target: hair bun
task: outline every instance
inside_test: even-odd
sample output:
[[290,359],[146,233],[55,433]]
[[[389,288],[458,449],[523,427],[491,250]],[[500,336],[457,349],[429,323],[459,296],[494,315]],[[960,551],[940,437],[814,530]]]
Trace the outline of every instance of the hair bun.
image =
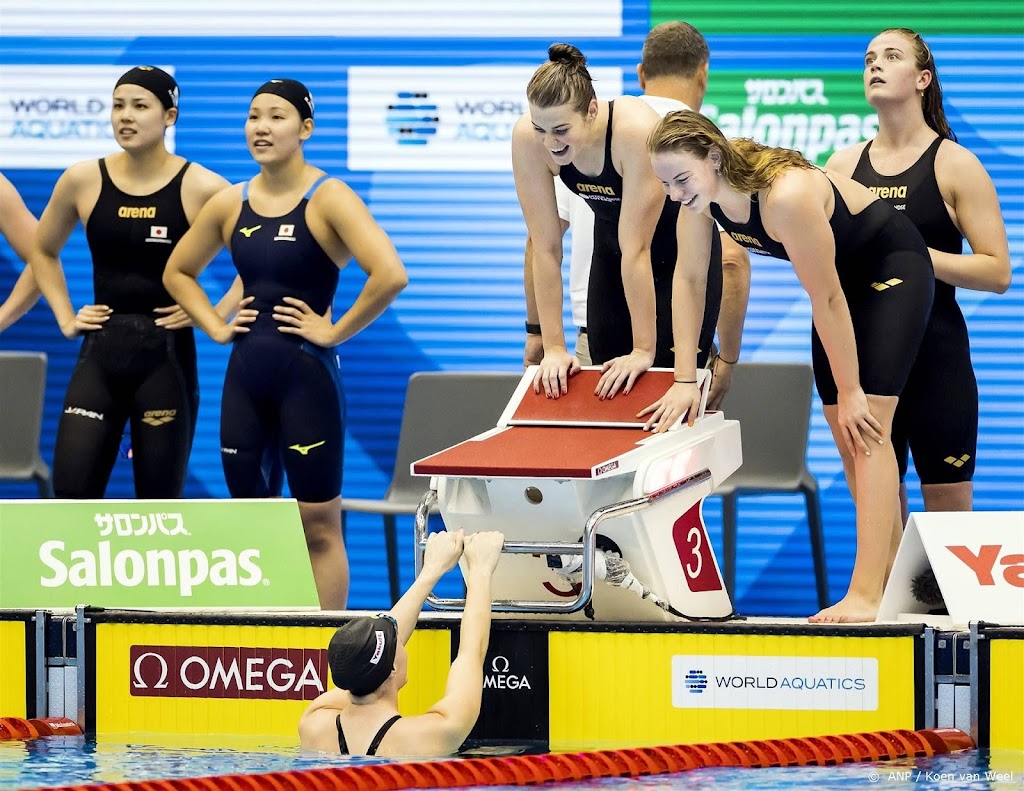
[[553,43],[548,50],[549,60],[553,62],[570,66],[585,67],[587,62],[586,58],[578,48],[573,45],[565,43]]

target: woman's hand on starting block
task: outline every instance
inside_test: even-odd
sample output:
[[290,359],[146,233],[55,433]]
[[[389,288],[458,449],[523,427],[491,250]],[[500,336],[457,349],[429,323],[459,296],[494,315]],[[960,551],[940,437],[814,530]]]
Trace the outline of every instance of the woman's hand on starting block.
[[604,363],[602,367],[602,375],[595,389],[595,394],[602,399],[613,398],[621,388],[624,395],[629,393],[638,378],[651,367],[654,361],[653,353],[635,349],[630,354],[617,357]]
[[472,533],[465,541],[465,556],[471,573],[483,574],[489,577],[494,572],[504,546],[505,538],[501,532],[493,531]]
[[423,569],[428,569],[439,577],[451,570],[456,566],[463,553],[465,542],[463,530],[452,532],[446,530],[432,533],[428,536],[424,552]]
[[689,426],[693,426],[700,407],[701,392],[696,384],[684,383],[674,383],[663,397],[637,414],[638,419],[650,414],[643,430],[652,430],[658,433],[666,431],[673,425],[678,418],[685,416]]
[[581,370],[579,359],[570,354],[563,348],[546,350],[534,378],[534,393],[540,393],[542,387],[547,398],[556,398],[568,392],[568,382],[570,377]]

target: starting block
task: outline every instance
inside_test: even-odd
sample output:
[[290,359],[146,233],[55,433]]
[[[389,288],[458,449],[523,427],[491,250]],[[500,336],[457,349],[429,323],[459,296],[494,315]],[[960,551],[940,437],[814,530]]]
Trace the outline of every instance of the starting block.
[[[662,396],[672,384],[673,371],[653,368],[639,378],[630,393],[602,401],[594,395],[601,369],[585,368],[570,380],[569,393],[553,400],[532,390],[536,366],[528,369],[495,428],[410,465],[413,476],[431,476],[431,484],[416,513],[416,572],[421,569],[429,511],[436,501],[447,531],[501,531],[507,540],[493,580],[494,612],[555,614],[606,621],[672,621],[680,617],[725,619],[734,612],[700,513],[704,499],[742,464],[740,426],[720,412],[705,412],[711,372],[697,371],[702,405],[692,428],[681,420],[663,434],[646,432],[635,414]],[[437,609],[462,609],[465,600],[429,597],[428,602]]]

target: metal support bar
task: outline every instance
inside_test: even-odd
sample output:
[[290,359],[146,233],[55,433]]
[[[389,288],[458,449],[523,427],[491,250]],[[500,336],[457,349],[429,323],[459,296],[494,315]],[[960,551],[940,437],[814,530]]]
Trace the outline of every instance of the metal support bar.
[[30,717],[48,717],[48,678],[46,640],[47,625],[49,614],[47,610],[36,610],[35,619],[35,712],[30,713]]
[[87,622],[84,605],[79,605],[75,607],[76,621],[76,654],[77,708],[76,721],[82,732],[86,733],[86,669],[87,671],[85,623]]
[[[492,603],[492,612],[516,612],[570,614],[584,609],[592,597],[594,580],[597,527],[605,521],[642,510],[666,498],[711,480],[711,471],[705,469],[644,496],[604,506],[594,511],[584,525],[582,542],[505,542],[502,552],[512,554],[556,554],[583,555],[581,588],[576,598],[570,601],[558,602],[539,600],[500,600]],[[436,488],[431,488],[420,501],[415,514],[415,570],[417,577],[421,571],[426,544],[428,515],[437,498]],[[439,598],[430,593],[426,601],[434,608],[440,610],[464,610],[466,598]]]

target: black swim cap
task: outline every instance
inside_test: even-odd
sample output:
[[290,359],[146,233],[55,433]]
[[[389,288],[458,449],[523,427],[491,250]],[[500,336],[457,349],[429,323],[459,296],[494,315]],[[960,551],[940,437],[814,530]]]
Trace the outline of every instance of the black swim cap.
[[338,629],[332,637],[328,647],[328,661],[332,678],[337,687],[348,691],[355,696],[362,696],[372,693],[384,683],[393,670],[398,641],[397,629],[392,617],[381,615],[356,618]]
[[288,79],[272,79],[260,86],[253,95],[253,99],[260,94],[273,94],[284,98],[297,109],[302,120],[313,118],[314,104],[310,91],[299,81]]
[[115,88],[123,84],[137,85],[155,94],[165,110],[178,107],[179,87],[173,77],[166,72],[154,66],[139,66],[130,70],[121,76],[115,85]]

